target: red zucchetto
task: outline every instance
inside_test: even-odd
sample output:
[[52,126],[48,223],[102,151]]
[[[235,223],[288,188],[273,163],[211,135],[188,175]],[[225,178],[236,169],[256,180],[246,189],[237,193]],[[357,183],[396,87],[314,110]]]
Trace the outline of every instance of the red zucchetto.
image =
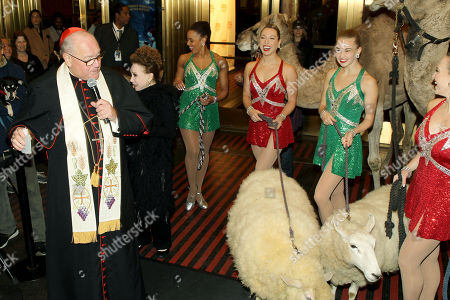
[[67,29],[61,34],[59,45],[61,47],[65,39],[72,34],[79,31],[85,31],[86,33],[86,30],[78,27],[71,27]]

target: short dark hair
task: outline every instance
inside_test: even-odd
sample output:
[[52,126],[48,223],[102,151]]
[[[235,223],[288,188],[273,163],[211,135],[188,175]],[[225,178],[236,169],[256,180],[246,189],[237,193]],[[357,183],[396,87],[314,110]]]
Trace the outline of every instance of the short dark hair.
[[342,38],[354,38],[356,43],[357,47],[361,47],[361,41],[359,32],[353,29],[349,29],[344,31],[338,35],[337,39]]
[[190,30],[197,32],[201,37],[205,37],[206,35],[206,44],[209,48],[210,42],[211,31],[210,24],[206,21],[199,21],[192,24],[189,29]]
[[29,15],[28,26],[29,28],[33,28],[34,27],[31,21],[31,17],[34,12],[38,13],[41,18],[40,28],[42,28],[42,16],[41,12],[37,9],[34,9],[30,11]]
[[114,22],[116,18],[116,14],[120,14],[123,7],[127,7],[127,5],[119,2],[120,3],[115,4],[113,7],[112,14],[113,12],[114,18]]

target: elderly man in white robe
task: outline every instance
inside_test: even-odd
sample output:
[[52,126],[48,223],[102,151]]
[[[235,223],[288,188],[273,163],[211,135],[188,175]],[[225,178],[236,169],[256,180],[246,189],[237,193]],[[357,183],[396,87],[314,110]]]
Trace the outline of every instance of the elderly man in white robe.
[[[69,28],[61,36],[61,54],[64,62],[57,71],[49,72],[32,83],[29,95],[10,132],[12,147],[21,151],[27,142],[27,134],[37,141],[36,148],[47,150],[49,163],[46,210],[47,234],[47,275],[49,299],[144,299],[144,291],[135,239],[144,224],[136,222],[131,188],[126,163],[124,159],[123,138],[148,133],[147,126],[152,117],[129,84],[120,75],[101,67],[102,52],[94,36],[80,28]],[[97,101],[95,93],[87,84],[88,79],[95,79],[101,99]],[[149,224],[154,216],[149,216],[144,221]]]

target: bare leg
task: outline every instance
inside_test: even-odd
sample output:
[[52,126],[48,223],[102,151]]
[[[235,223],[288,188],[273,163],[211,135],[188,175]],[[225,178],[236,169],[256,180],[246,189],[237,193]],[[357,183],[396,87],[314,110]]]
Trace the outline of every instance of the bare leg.
[[256,160],[257,161],[261,154],[263,149],[265,148],[261,147],[260,147],[256,145],[251,145],[252,152]]
[[185,160],[185,164],[188,181],[190,189],[188,197],[193,196],[197,192],[196,181],[197,170],[199,151],[199,132],[197,131],[179,128],[185,145],[186,151]]
[[269,138],[267,146],[265,148],[252,145],[252,149],[256,148],[256,154],[254,150],[254,154],[257,161],[256,162],[255,170],[264,170],[272,168],[275,161],[277,157],[276,151],[277,151],[273,146],[273,134],[271,134],[270,138]]
[[422,263],[421,268],[424,280],[424,283],[421,295],[420,296],[420,300],[434,299],[439,286],[440,280],[440,269],[438,260],[440,249],[439,244],[435,249]]
[[344,209],[345,207],[345,189],[344,182],[343,178],[342,178],[331,195],[331,203],[333,207],[333,209]]
[[203,164],[201,169],[197,171],[196,176],[196,181],[197,191],[200,192],[202,191],[202,186],[207,170],[209,162],[209,157],[210,148],[215,134],[215,130],[210,132],[205,132],[203,135],[203,140],[205,151],[205,156]]
[[410,232],[407,236],[400,250],[399,257],[399,265],[401,273],[404,300],[434,299],[439,283],[440,272],[437,259],[439,251],[439,241],[435,240],[419,238]]
[[[331,196],[335,193],[344,191],[342,189],[336,187],[342,182],[342,177],[334,174],[331,171],[334,156],[333,158],[331,158],[326,167],[320,178],[315,190],[314,199],[319,209],[319,214],[322,224],[326,221],[326,220],[333,212],[335,208],[330,200]],[[336,202],[340,202],[338,195],[336,194],[334,197]]]

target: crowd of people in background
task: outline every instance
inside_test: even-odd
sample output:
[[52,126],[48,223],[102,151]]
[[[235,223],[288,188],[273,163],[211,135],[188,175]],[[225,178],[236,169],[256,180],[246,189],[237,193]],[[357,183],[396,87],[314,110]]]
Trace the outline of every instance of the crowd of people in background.
[[[170,219],[175,209],[172,191],[173,146],[178,127],[186,149],[185,162],[189,191],[184,205],[187,212],[197,204],[202,209],[209,208],[202,189],[209,162],[209,154],[216,130],[220,128],[218,103],[228,96],[228,63],[222,56],[210,50],[211,29],[208,22],[200,21],[191,25],[186,36],[190,52],[179,56],[173,84],[162,84],[163,64],[160,53],[147,45],[139,47],[138,33],[129,26],[130,12],[128,6],[119,3],[112,8],[112,23],[102,24],[99,14],[88,31],[73,27],[65,29],[63,16],[56,13],[49,28],[44,28],[40,10],[30,11],[28,25],[10,39],[1,37],[0,80],[12,80],[17,89],[17,100],[8,107],[0,106],[0,163],[6,164],[12,157],[12,149],[23,150],[27,134],[49,151],[49,180],[46,229],[35,163],[33,158],[25,167],[36,255],[48,255],[47,266],[50,299],[97,299],[101,295],[113,295],[118,298],[143,299],[143,286],[135,247],[153,243],[159,257],[167,257],[172,244]],[[449,207],[441,204],[448,200],[449,176],[449,135],[450,59],[448,54],[440,63],[434,76],[436,92],[444,97],[430,101],[429,111],[415,138],[422,151],[402,171],[402,184],[416,170],[408,195],[406,214],[411,220],[409,233],[400,253],[400,267],[409,299],[433,297],[440,281],[435,277],[440,241],[448,240]],[[361,175],[363,162],[361,134],[373,125],[378,94],[377,82],[358,61],[362,51],[359,34],[351,29],[338,35],[334,52],[339,67],[327,72],[318,113],[322,121],[314,161],[323,171],[316,188],[314,196],[322,224],[336,210],[344,207],[344,182],[346,162],[350,179]],[[260,57],[247,64],[239,80],[243,86],[243,104],[249,117],[247,139],[256,160],[255,170],[271,169],[277,158],[277,146],[286,157],[287,166],[281,166],[292,177],[292,147],[297,126],[293,127],[297,96],[297,89],[288,89],[297,79],[296,69],[282,60],[277,52],[282,43],[278,27],[271,23],[261,30],[259,37]],[[10,206],[6,180],[0,180],[0,250],[19,234]],[[293,22],[293,39],[300,63],[305,69],[313,64],[312,47],[303,20]],[[130,231],[135,221],[147,225],[136,241],[126,245],[120,255],[109,257],[106,249],[113,239]],[[81,267],[91,279],[88,283],[74,280],[71,274],[78,272]],[[119,68],[131,72],[130,82],[108,68]],[[102,97],[98,100],[88,81],[96,79]],[[41,138],[56,125],[60,135],[48,140]],[[102,183],[107,181],[122,188],[109,194]],[[77,201],[79,194],[90,201],[91,207]],[[146,222],[148,215],[154,213],[157,217],[150,225]],[[104,214],[103,201],[113,213]],[[427,181],[427,177],[436,178],[436,184]],[[345,153],[348,149],[349,161],[345,162]],[[66,292],[80,290],[80,294]],[[422,196],[432,192],[433,196]]]

